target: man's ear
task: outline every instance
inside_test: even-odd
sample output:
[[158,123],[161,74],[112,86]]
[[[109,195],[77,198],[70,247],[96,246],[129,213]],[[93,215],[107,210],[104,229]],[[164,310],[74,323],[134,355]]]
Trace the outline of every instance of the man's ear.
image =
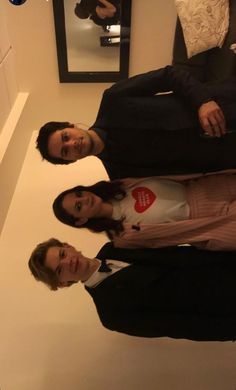
[[75,226],[81,226],[85,224],[88,220],[88,218],[84,217],[77,219],[75,223]]

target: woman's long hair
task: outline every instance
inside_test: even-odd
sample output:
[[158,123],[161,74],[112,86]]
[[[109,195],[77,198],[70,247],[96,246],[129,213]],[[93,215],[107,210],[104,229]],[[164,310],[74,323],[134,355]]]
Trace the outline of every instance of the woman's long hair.
[[104,201],[108,201],[113,199],[120,200],[124,198],[126,194],[121,181],[115,181],[109,182],[105,181],[101,181],[91,186],[84,186],[80,185],[64,191],[57,196],[53,203],[53,210],[56,217],[59,220],[63,223],[73,227],[80,228],[85,228],[85,227],[94,232],[100,232],[105,231],[110,239],[112,239],[113,235],[119,234],[123,229],[123,219],[117,220],[110,218],[105,217],[97,218],[91,218],[84,224],[80,226],[75,225],[78,219],[70,214],[63,208],[62,204],[63,200],[66,195],[74,192],[78,194],[82,191],[88,191],[100,197]]

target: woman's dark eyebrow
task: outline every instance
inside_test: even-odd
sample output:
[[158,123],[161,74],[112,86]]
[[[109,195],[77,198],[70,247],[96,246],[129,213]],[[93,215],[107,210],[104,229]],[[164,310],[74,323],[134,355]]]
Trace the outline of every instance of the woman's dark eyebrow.
[[62,146],[61,150],[61,154],[60,152],[62,158],[67,156],[67,148],[64,146]]
[[[81,203],[79,201],[75,201],[75,208],[78,212],[77,204],[78,206],[78,203]],[[81,207],[80,206],[80,208],[81,208]],[[80,210],[79,209],[79,211],[80,211]]]
[[62,130],[60,136],[61,136],[61,140],[62,146],[60,154],[62,158],[65,157],[66,157],[67,153],[67,149],[64,145],[63,147],[64,138],[63,140],[64,134],[64,133]]

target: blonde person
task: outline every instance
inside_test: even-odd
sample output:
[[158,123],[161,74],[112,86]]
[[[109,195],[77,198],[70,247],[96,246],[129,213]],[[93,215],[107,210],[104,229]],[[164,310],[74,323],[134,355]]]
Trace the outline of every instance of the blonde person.
[[[218,341],[235,340],[236,334],[236,285],[235,281],[236,271],[235,252],[219,252],[199,251],[190,246],[156,249],[121,249],[113,248],[111,243],[106,244],[94,258],[88,258],[72,246],[55,239],[51,239],[38,245],[33,252],[29,261],[29,267],[36,280],[43,282],[52,290],[69,287],[76,289],[77,282],[82,282],[86,290],[94,302],[102,325],[110,330],[141,337],[162,337],[183,338],[198,341]],[[80,311],[79,316],[83,315]]]

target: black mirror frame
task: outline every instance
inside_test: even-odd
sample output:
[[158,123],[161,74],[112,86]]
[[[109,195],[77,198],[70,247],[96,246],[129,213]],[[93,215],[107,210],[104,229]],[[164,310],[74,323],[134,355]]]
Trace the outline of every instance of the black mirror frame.
[[[114,82],[128,77],[129,69],[129,59],[130,37],[131,13],[131,4],[132,0],[121,0],[121,33],[120,54],[120,71],[115,72],[105,71],[93,72],[69,71],[68,68],[67,49],[66,38],[65,19],[64,4],[65,0],[53,0],[54,21],[55,27],[57,51],[59,74],[59,79],[61,83],[75,83],[88,82],[92,83],[97,82]],[[123,2],[125,6],[122,6]],[[125,20],[125,25],[123,24]]]

